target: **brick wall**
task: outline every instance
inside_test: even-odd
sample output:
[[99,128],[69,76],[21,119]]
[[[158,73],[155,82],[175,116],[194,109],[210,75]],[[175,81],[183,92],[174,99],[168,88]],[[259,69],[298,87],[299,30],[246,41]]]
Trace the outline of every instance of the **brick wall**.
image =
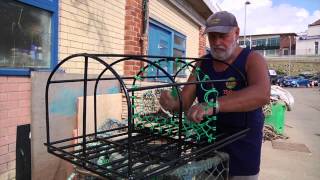
[[200,27],[199,30],[199,57],[204,56],[206,53],[206,35],[203,35],[204,29],[205,29],[204,27]]
[[11,77],[1,76],[0,79],[0,179],[15,179],[15,173],[16,145],[16,130],[18,125],[29,124],[31,121],[31,112],[30,108],[31,104],[31,82],[30,78],[18,77]]
[[[144,38],[142,34],[143,22],[142,5],[143,1],[141,0],[128,0],[126,1],[125,10],[125,33],[124,38],[125,42],[124,49],[125,54],[132,54],[137,55],[146,54],[147,44],[147,40],[145,36]],[[124,74],[127,75],[135,75],[140,69],[143,65],[144,64],[140,61],[126,61],[124,65]]]
[[[290,40],[289,36],[287,36],[281,35],[280,38],[280,48],[288,47],[287,48],[290,46]],[[294,46],[296,44],[295,37],[291,36],[291,46]]]
[[[289,50],[290,46],[290,37],[291,39],[291,53],[294,54],[296,42],[295,39],[295,37],[291,36],[292,37],[281,35],[280,38],[280,50],[284,49],[282,48],[288,48]],[[279,53],[282,54],[282,52]]]

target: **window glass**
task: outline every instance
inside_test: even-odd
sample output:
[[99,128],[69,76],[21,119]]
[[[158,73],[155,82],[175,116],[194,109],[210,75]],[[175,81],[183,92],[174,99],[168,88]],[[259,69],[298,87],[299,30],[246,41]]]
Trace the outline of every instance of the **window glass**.
[[6,0],[4,1],[0,1],[0,38],[1,42],[0,45],[0,67],[5,68],[46,68],[50,67],[51,49],[51,18],[52,14],[50,12],[31,6],[12,0]]
[[184,51],[178,50],[179,49],[174,49],[173,52],[173,56],[176,57],[184,57]]
[[280,45],[279,40],[279,38],[269,38],[268,41],[268,45],[271,46],[279,46]]
[[266,44],[266,39],[258,39],[257,42],[257,46],[265,46]]
[[[176,57],[183,57],[185,56],[185,52],[181,50],[175,49],[173,49],[173,56]],[[181,63],[173,63],[173,72],[175,73],[181,68],[183,64]],[[181,70],[183,71],[180,71],[178,75],[185,75],[185,70]]]
[[181,48],[185,48],[185,39],[180,37],[176,35],[174,35],[174,44],[181,47]]
[[158,46],[160,53],[159,55],[162,56],[168,56],[168,49],[169,45],[167,41],[161,40],[160,39]]

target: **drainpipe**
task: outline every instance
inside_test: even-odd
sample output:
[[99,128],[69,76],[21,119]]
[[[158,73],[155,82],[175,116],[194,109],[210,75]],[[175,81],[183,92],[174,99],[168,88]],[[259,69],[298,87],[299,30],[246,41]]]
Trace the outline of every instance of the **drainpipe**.
[[141,54],[142,55],[146,53],[145,49],[147,48],[145,47],[148,35],[149,19],[149,0],[143,0],[142,5],[142,28],[140,40]]

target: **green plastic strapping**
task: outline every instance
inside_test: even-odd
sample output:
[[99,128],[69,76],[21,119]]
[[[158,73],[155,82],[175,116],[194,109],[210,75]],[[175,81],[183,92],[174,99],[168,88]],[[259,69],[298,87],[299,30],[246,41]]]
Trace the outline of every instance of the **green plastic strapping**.
[[[167,136],[175,139],[178,137],[179,125],[179,119],[176,113],[171,117],[169,117],[165,114],[157,112],[148,112],[145,108],[147,104],[142,103],[146,103],[143,99],[143,95],[137,95],[131,97],[134,102],[133,108],[135,113],[132,118],[135,122],[135,128],[140,129],[147,129],[151,132],[163,136]],[[205,118],[206,120],[200,123],[189,121],[183,112],[182,117],[182,127],[181,131],[185,141],[199,142],[200,141],[206,141],[210,143],[214,142],[216,138],[215,135],[216,130],[215,123],[216,119],[217,121],[217,116],[206,116]],[[216,100],[218,96],[218,93],[216,89],[212,88],[205,89],[203,84],[200,84],[200,86],[205,93],[204,100],[208,105],[204,108],[211,108],[216,107]],[[200,68],[196,67],[194,72],[198,81],[206,81],[211,80],[209,76],[205,74],[200,75],[202,72]],[[178,87],[171,87],[171,92],[170,92],[173,97],[177,97],[180,92]],[[141,80],[141,76],[135,76],[136,80]],[[178,63],[179,59],[177,57],[174,63]],[[133,85],[132,88],[138,88],[138,85]],[[160,64],[157,60],[155,63],[159,65]],[[149,66],[149,68],[153,68],[155,66]],[[158,98],[155,94],[153,98]],[[200,77],[204,77],[201,80]],[[145,71],[145,69],[142,70]]]
[[137,85],[132,85],[132,89],[134,90],[140,87]]
[[141,76],[134,75],[136,76],[133,77],[137,80],[142,80]]
[[175,62],[174,62],[176,65],[177,69],[180,69],[182,66],[181,60],[179,58],[175,58]]
[[145,68],[141,68],[140,70],[141,72],[145,72]]
[[205,93],[204,98],[205,101],[209,107],[216,107],[216,102],[217,101],[212,101],[209,99],[209,95],[213,94],[213,96],[214,100],[216,100],[216,99],[218,96],[218,91],[215,89],[213,88],[209,90]]

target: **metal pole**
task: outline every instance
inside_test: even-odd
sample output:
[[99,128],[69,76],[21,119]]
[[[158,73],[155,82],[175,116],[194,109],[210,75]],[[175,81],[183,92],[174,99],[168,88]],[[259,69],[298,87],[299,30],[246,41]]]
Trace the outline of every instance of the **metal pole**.
[[292,49],[291,44],[291,36],[289,36],[289,53],[290,57],[292,54],[292,50],[291,47]]
[[[87,157],[86,146],[87,146],[86,141],[87,135],[86,128],[87,122],[86,124],[87,117],[86,119],[87,97],[87,92],[88,74],[88,56],[85,56],[84,69],[83,93],[83,124],[82,137],[83,135],[82,142],[82,155],[85,159]],[[85,163],[81,164],[85,167],[86,165]]]
[[252,4],[248,1],[246,1],[245,4],[245,12],[244,25],[244,47],[246,47],[246,9],[247,5]]
[[246,3],[245,5],[245,12],[244,25],[244,47],[246,47]]
[[289,36],[289,76],[291,76],[291,36]]

